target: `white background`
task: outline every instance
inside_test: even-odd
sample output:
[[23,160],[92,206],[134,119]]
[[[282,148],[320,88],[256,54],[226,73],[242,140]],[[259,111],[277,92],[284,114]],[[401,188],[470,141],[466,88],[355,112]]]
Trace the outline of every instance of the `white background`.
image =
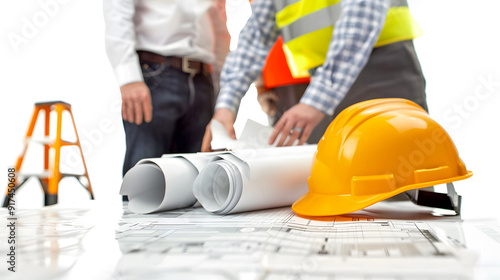
[[[0,187],[3,192],[7,185],[7,168],[13,166],[23,147],[23,140],[36,102],[62,100],[71,104],[96,199],[103,203],[120,200],[118,193],[121,182],[121,171],[125,146],[120,114],[120,94],[104,50],[102,1],[54,0],[25,0],[21,1],[3,1],[0,5],[0,82],[0,121],[1,139],[0,178],[5,178],[5,185]],[[414,41],[427,83],[427,93],[431,116],[441,124],[452,137],[463,161],[475,173],[473,177],[455,184],[459,193],[464,196],[464,211],[462,217],[477,218],[494,215],[499,209],[499,175],[500,144],[500,80],[499,57],[500,43],[498,37],[500,2],[492,0],[466,1],[428,1],[410,1],[411,12],[424,30],[424,36]],[[247,0],[227,0],[229,28],[234,40],[250,13]],[[37,182],[31,179],[17,194],[17,205],[22,208],[37,208],[43,205],[42,192]],[[69,205],[88,199],[88,195],[73,178],[61,181],[59,193],[60,204]],[[249,115],[258,122],[267,123],[255,100],[255,93],[252,89],[245,98],[236,129],[241,129],[241,122]],[[36,171],[41,168],[43,161],[40,150],[30,145],[33,153],[27,155],[23,169]],[[77,162],[76,151],[69,151],[61,159],[64,168],[73,168]],[[71,132],[71,126],[64,125],[63,133]]]

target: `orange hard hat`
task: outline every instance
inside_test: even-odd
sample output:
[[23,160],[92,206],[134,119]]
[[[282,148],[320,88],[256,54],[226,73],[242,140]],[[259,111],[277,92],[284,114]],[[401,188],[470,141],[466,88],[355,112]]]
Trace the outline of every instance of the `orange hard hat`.
[[460,158],[450,137],[442,127],[429,116],[427,112],[414,102],[404,99],[388,98],[364,101],[350,106],[340,113],[329,126],[319,143],[312,164],[311,174],[308,180],[309,192],[292,204],[292,210],[298,214],[309,216],[324,216],[339,215],[359,210],[400,193],[410,190],[423,188],[469,178],[473,173],[468,171]]

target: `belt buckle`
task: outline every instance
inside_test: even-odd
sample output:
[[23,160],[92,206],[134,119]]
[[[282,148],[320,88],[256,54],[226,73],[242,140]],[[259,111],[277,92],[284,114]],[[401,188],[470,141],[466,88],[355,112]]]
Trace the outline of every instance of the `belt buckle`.
[[186,57],[182,57],[182,71],[189,74],[194,75],[198,73],[199,71],[200,70],[190,68],[189,65],[190,60]]

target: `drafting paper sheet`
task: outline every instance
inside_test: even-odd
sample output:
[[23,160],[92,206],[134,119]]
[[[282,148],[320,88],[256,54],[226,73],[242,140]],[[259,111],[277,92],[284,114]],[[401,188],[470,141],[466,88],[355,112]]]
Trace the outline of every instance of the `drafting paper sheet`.
[[[329,220],[319,221],[299,218],[288,207],[230,215],[211,215],[199,208],[191,208],[160,213],[152,216],[142,216],[126,212],[116,233],[116,238],[123,254],[115,270],[123,275],[152,276],[168,272],[169,276],[175,275],[183,279],[372,279],[412,280],[421,279],[471,279],[477,255],[466,248],[462,242],[434,230],[430,223],[424,220],[392,220],[372,218],[358,211],[351,215],[333,217]],[[147,270],[135,263],[146,256],[151,264]],[[454,231],[461,232],[461,223],[449,222],[449,226],[457,227]],[[399,205],[395,209],[407,207]]]
[[262,125],[250,119],[248,119],[238,140],[230,138],[226,130],[222,124],[215,120],[211,120],[211,127],[212,137],[211,146],[213,150],[221,150],[225,149],[230,150],[254,149],[261,148],[268,148],[273,146],[268,144],[268,140],[273,131],[272,127]]
[[308,191],[307,180],[310,174],[312,161],[317,145],[304,145],[300,146],[245,150],[221,153],[212,157],[209,162],[201,171],[195,180],[193,188],[193,193],[200,203],[207,211],[217,214],[225,214],[285,206],[289,206]]

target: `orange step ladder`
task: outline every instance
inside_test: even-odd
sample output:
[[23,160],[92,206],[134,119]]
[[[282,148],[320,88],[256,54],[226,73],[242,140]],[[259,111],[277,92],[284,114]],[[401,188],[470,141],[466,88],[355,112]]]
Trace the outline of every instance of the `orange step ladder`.
[[[35,107],[33,115],[26,134],[24,148],[22,153],[17,159],[15,167],[16,177],[16,183],[13,189],[14,193],[31,177],[36,176],[39,180],[45,195],[45,206],[56,204],[58,201],[58,188],[60,180],[66,177],[75,177],[78,181],[89,193],[92,200],[94,197],[83,154],[71,109],[71,105],[62,101],[45,102],[35,103]],[[45,111],[45,123],[44,132],[45,138],[43,142],[44,150],[44,171],[42,174],[34,175],[23,174],[21,170],[22,164],[36,124],[39,112]],[[61,148],[65,146],[73,146],[77,146],[81,156],[84,170],[83,174],[69,174],[60,172],[60,166]],[[64,141],[61,137],[63,111],[68,111],[71,118],[76,138],[75,142]],[[50,112],[55,110],[57,118],[57,125],[55,139],[53,140],[50,139]],[[3,207],[7,207],[10,203],[9,188],[4,199]],[[50,149],[55,149],[52,157],[50,153]]]

